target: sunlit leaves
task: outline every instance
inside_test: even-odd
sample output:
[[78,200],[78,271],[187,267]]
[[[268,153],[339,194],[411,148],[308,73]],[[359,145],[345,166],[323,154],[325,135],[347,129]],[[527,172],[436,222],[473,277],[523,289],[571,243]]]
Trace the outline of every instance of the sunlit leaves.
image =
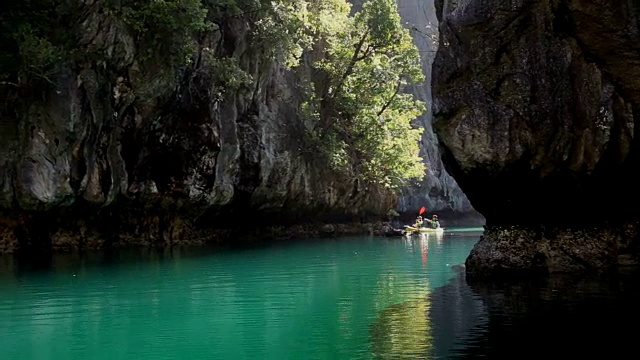
[[369,31],[371,35],[370,40],[370,45],[376,47],[388,47],[396,45],[402,42],[402,29],[401,20],[397,10],[397,6],[394,0],[369,0],[364,3],[360,12],[355,17],[357,30],[361,32],[364,28]]
[[312,37],[308,34],[309,22],[309,14],[307,8],[307,2],[303,1],[282,1],[278,2],[272,2],[270,9],[270,16],[264,17],[255,22],[254,41],[255,45],[262,47],[264,55],[268,56],[273,59],[280,60],[288,67],[292,67],[296,66],[304,50],[308,49],[312,43]]
[[[311,28],[315,43],[323,46],[325,58],[314,62],[315,68],[328,74],[327,84],[316,84],[317,89],[326,89],[320,98],[315,99],[326,108],[318,112],[324,115],[318,120],[319,136],[325,139],[324,150],[328,152],[333,164],[351,164],[353,176],[391,187],[399,185],[405,179],[421,179],[424,175],[424,167],[420,158],[418,142],[423,129],[412,127],[411,122],[425,111],[424,104],[404,92],[406,85],[424,81],[418,52],[407,29],[402,28],[395,0],[368,0],[354,17],[349,16],[347,7],[342,8],[338,0],[328,1],[316,0],[308,8],[314,22]],[[329,17],[322,11],[332,8],[344,9]]]

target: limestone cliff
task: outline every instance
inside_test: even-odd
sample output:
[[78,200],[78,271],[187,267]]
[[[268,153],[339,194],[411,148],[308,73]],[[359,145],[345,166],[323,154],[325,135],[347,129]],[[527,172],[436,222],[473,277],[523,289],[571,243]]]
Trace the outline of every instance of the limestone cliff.
[[[27,90],[6,81],[0,87],[0,136],[0,253],[36,249],[119,246],[129,244],[169,244],[213,241],[218,233],[207,230],[269,223],[282,224],[315,221],[360,220],[363,216],[384,214],[396,205],[396,197],[389,190],[368,187],[316,165],[314,156],[300,141],[300,122],[296,116],[299,74],[288,71],[252,45],[251,18],[229,17],[200,39],[192,64],[177,70],[163,66],[162,58],[142,61],[145,54],[130,31],[113,12],[104,11],[104,0],[85,0],[72,3],[77,7],[66,25],[79,37],[78,50],[101,56],[65,62],[55,74],[46,76],[47,86]],[[208,53],[231,59],[253,80],[231,91],[219,92],[213,79]]]
[[469,271],[478,273],[505,270],[538,268],[553,271],[602,268],[615,265],[619,255],[637,256],[638,244],[636,225],[640,216],[636,204],[640,197],[638,189],[638,138],[637,113],[640,102],[640,6],[637,1],[597,2],[585,0],[436,0],[441,43],[434,64],[433,80],[435,127],[444,150],[445,163],[478,211],[485,215],[489,229],[467,261]]

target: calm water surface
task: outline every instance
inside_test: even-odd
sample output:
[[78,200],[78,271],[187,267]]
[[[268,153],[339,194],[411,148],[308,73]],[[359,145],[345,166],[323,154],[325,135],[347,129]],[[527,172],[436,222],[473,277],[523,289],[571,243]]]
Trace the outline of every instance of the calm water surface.
[[[553,316],[598,305],[613,311],[604,317],[618,316],[619,302],[630,304],[638,298],[619,289],[575,285],[578,295],[558,297],[554,308],[554,282],[513,287],[476,285],[469,286],[455,264],[461,264],[479,238],[481,229],[453,229],[443,237],[399,238],[359,237],[324,240],[302,240],[251,249],[219,251],[189,249],[158,253],[121,253],[116,256],[94,254],[88,257],[57,256],[46,270],[23,269],[10,257],[0,257],[0,359],[190,359],[295,359],[444,358],[504,355],[500,350],[517,339],[513,334],[514,329],[531,338],[533,326],[547,326],[531,322],[527,314],[553,322]],[[585,299],[597,298],[598,304],[584,303]],[[523,347],[531,345],[520,337]]]

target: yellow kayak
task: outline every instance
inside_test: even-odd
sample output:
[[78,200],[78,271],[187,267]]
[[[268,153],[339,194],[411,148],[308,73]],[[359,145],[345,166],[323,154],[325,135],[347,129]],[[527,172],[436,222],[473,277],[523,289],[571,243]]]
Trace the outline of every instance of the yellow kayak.
[[441,234],[444,232],[444,228],[429,228],[421,227],[419,228],[410,226],[406,226],[404,230],[408,233],[432,233]]

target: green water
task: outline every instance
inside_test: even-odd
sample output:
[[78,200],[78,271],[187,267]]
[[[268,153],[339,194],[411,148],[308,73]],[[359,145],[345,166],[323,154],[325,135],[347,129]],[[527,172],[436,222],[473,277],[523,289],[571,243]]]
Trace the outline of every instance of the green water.
[[438,238],[433,235],[410,239],[400,238],[358,237],[322,240],[302,240],[252,249],[217,251],[204,249],[175,250],[171,252],[123,253],[115,259],[99,254],[81,258],[72,255],[55,257],[50,267],[44,270],[20,270],[11,257],[0,257],[0,358],[4,360],[61,359],[349,359],[406,354],[410,357],[429,353],[433,347],[432,325],[427,314],[431,305],[428,296],[432,290],[445,284],[455,275],[451,265],[462,263],[479,237],[479,233],[452,232]]

